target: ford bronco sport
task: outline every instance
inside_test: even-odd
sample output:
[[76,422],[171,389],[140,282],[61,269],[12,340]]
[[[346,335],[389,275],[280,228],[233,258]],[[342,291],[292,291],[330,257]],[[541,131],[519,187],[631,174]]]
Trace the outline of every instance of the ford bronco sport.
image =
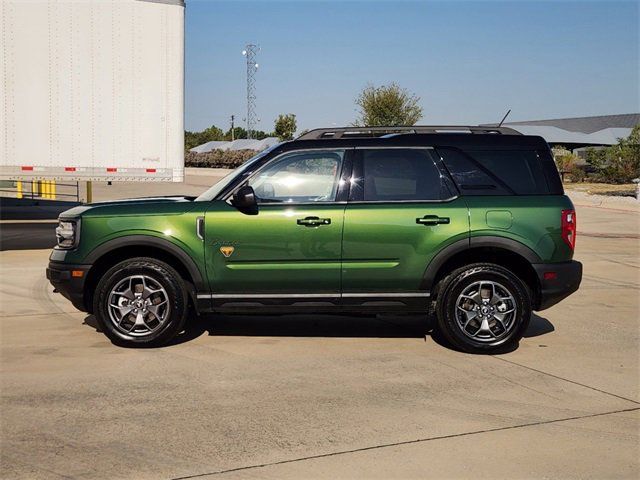
[[103,332],[118,346],[163,345],[184,329],[190,311],[232,313],[426,313],[434,306],[439,333],[454,346],[469,352],[487,353],[515,347],[527,328],[532,312],[550,307],[578,289],[582,274],[582,264],[572,260],[576,238],[575,210],[563,188],[548,145],[541,137],[525,136],[509,128],[453,127],[355,128],[318,129],[256,155],[197,198],[175,197],[145,198],[78,206],[60,215],[56,244],[46,274],[53,286],[81,310],[94,314]]

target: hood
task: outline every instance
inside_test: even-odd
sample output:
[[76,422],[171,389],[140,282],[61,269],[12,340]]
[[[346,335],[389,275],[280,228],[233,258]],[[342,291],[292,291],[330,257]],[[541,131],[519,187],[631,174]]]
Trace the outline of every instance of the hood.
[[99,202],[78,206],[64,212],[59,216],[62,218],[75,218],[83,216],[113,216],[136,215],[159,215],[182,214],[192,209],[194,205],[193,201],[195,197],[181,196],[163,196],[159,197],[147,197]]

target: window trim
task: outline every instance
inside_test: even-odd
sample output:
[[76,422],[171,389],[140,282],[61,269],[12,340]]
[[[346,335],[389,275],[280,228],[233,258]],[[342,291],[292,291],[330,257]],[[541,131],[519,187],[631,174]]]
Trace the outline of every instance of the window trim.
[[256,169],[248,173],[245,178],[234,186],[225,194],[219,199],[230,204],[234,193],[271,164],[278,161],[284,156],[305,153],[333,151],[339,151],[344,152],[342,162],[340,175],[338,177],[338,188],[336,192],[336,197],[333,201],[312,202],[282,202],[258,203],[258,208],[269,207],[277,207],[308,206],[312,205],[323,206],[341,204],[346,204],[349,196],[350,182],[353,164],[353,147],[314,147],[316,148],[293,149],[282,152],[267,160]]
[[[426,150],[429,158],[433,163],[440,175],[449,178],[451,184],[456,190],[452,196],[446,199],[430,200],[425,199],[417,200],[364,200],[364,187],[349,188],[348,204],[352,205],[373,204],[377,205],[384,204],[418,204],[431,203],[435,204],[444,203],[449,203],[459,198],[460,196],[457,186],[451,177],[448,171],[443,169],[439,163],[441,160],[439,154],[434,158],[435,147],[431,146],[358,146],[354,148],[354,154],[352,175],[348,182],[350,185],[353,178],[364,178],[362,150],[387,150],[391,149],[414,150]],[[355,198],[356,196],[361,198]]]

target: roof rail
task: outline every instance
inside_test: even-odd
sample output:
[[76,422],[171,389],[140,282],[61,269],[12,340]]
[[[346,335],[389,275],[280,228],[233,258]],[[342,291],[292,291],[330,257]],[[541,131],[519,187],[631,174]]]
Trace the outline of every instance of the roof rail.
[[353,127],[321,128],[312,130],[303,134],[296,138],[296,140],[306,140],[360,138],[374,138],[386,136],[406,134],[447,134],[451,133],[462,134],[491,134],[514,135],[521,135],[521,133],[511,128],[505,127],[475,126],[403,126],[391,127],[378,126],[374,127]]

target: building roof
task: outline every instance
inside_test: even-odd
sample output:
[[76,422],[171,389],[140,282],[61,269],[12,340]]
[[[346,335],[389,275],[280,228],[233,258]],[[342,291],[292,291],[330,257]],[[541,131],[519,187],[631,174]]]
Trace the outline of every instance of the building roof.
[[209,152],[213,150],[218,148],[223,145],[229,143],[225,141],[210,141],[205,143],[198,146],[194,147],[189,150],[191,152],[198,153],[202,153]]
[[623,114],[599,116],[568,118],[541,120],[510,122],[505,122],[504,125],[515,126],[519,125],[538,126],[547,126],[554,127],[571,132],[577,132],[589,134],[612,128],[626,128],[631,129],[640,123],[640,113],[631,113],[629,114]]
[[232,151],[241,150],[251,150],[260,151],[275,145],[281,141],[276,137],[268,137],[262,140],[248,139],[239,139],[232,141],[211,141],[193,148],[188,151],[198,153],[204,153],[216,150]]
[[543,137],[550,144],[562,145],[572,148],[588,146],[605,146],[617,144],[620,138],[625,138],[629,136],[633,128],[640,123],[640,113],[584,117],[508,122],[502,124],[514,129],[526,135],[535,135]]

